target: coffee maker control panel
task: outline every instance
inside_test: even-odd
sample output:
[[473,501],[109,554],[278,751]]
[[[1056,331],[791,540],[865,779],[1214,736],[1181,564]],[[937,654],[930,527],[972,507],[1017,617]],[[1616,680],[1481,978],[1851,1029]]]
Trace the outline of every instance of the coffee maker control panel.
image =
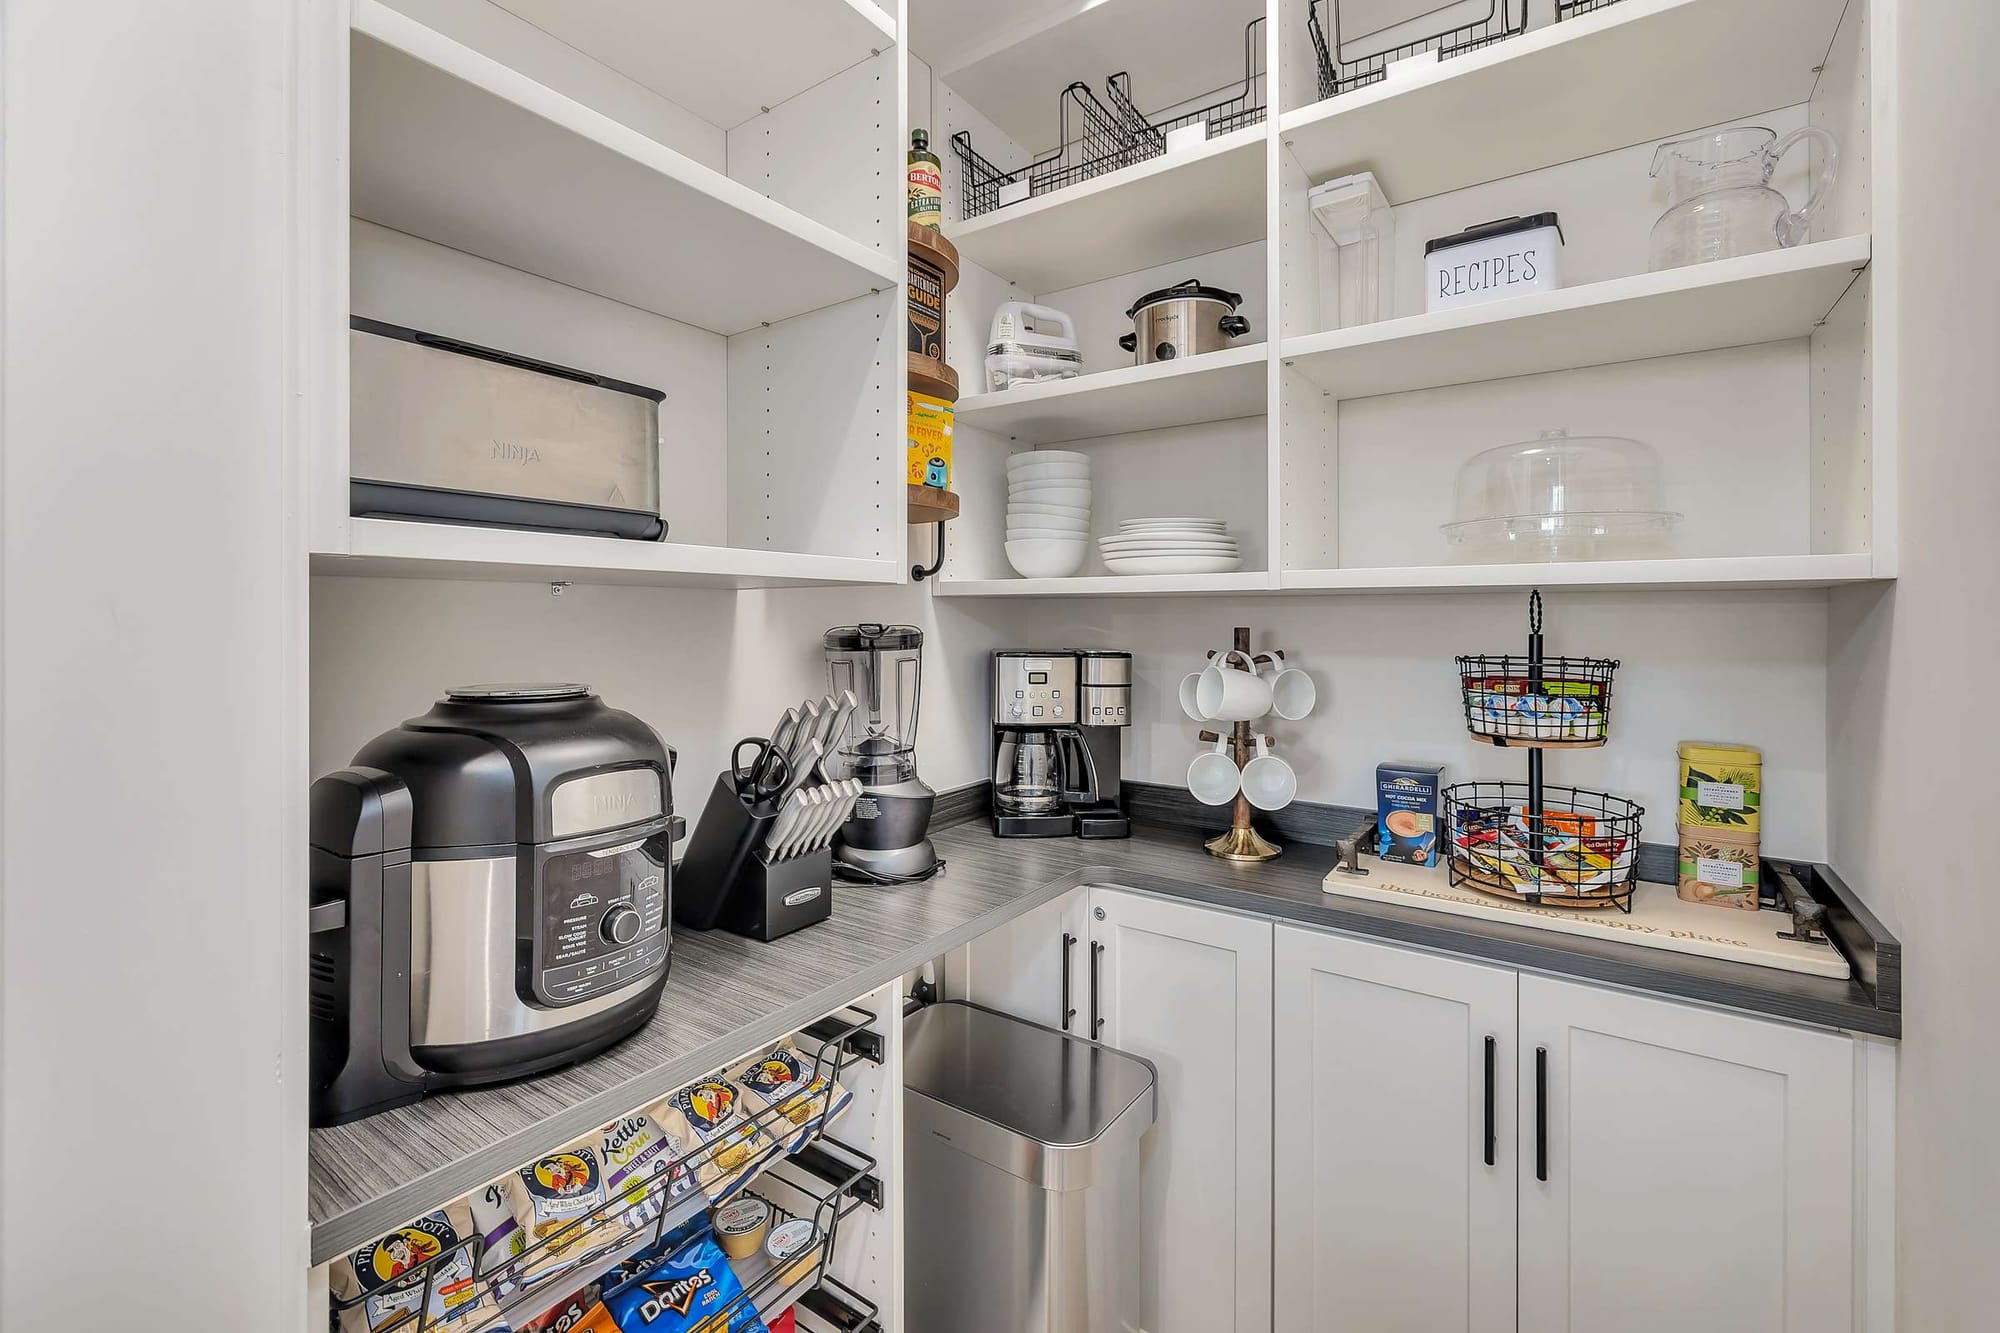
[[993,722],[1000,725],[1037,726],[1072,726],[1081,721],[1077,659],[1073,654],[999,653],[994,658]]

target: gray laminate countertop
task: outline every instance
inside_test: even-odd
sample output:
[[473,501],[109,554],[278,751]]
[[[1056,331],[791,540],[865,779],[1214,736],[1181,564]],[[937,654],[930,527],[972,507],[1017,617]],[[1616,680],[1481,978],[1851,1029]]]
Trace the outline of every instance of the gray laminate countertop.
[[657,1017],[631,1040],[576,1066],[514,1084],[435,1096],[413,1106],[311,1134],[309,1206],[315,1264],[465,1193],[513,1166],[652,1100],[1081,884],[1116,884],[1183,900],[1821,1025],[1887,1036],[1900,1035],[1900,1015],[1880,1009],[1862,984],[1328,895],[1320,882],[1335,860],[1331,848],[1295,843],[1276,861],[1247,867],[1206,855],[1194,830],[1140,826],[1128,841],[996,840],[977,817],[934,831],[948,871],[929,884],[896,888],[837,886],[833,919],[768,945],[722,933],[675,932],[671,975]]

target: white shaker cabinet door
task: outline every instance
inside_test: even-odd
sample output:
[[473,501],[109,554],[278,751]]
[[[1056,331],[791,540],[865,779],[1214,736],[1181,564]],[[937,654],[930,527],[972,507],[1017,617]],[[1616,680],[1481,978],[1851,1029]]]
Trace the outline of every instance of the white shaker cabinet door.
[[1831,1333],[1852,1328],[1854,1055],[1851,1040],[1840,1035],[1525,975],[1519,984],[1520,1328],[1538,1333]]
[[1275,945],[1275,1093],[1274,1279],[1276,1328],[1317,1333],[1511,1333],[1515,1326],[1515,1222],[1514,1071],[1516,973],[1507,970],[1280,925]]
[[1084,891],[1079,888],[1037,907],[971,941],[957,956],[957,973],[947,977],[951,998],[964,999],[1024,1020],[1086,1036],[1084,1013],[1087,957]]
[[1095,887],[1090,892],[1091,957],[1085,966],[1083,1035],[1090,1035],[1094,995],[1099,1040],[1152,1061],[1158,1072],[1157,1123],[1142,1145],[1140,1234],[1144,1333],[1270,1333],[1271,1315],[1272,1061],[1272,924],[1262,920]]

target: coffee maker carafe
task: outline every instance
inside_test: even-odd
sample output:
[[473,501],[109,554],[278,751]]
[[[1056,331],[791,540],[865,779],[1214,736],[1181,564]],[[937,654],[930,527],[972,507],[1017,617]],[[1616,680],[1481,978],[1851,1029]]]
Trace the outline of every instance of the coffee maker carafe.
[[1129,653],[1064,651],[1000,652],[994,654],[993,725],[994,729],[993,832],[1002,837],[1123,837],[1130,829],[1119,799],[1123,727],[1129,725]]

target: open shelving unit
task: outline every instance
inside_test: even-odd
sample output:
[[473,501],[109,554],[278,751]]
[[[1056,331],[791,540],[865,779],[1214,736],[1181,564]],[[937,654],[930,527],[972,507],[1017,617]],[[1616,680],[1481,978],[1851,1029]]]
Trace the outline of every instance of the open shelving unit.
[[1069,188],[994,210],[952,229],[950,236],[963,258],[1035,291],[1056,291],[1098,278],[1221,250],[1261,239],[1265,230],[1266,134],[1261,126],[1249,126],[1211,139],[1185,153],[1163,156],[1099,176]]
[[[1527,31],[1447,59],[1411,61],[1378,82],[1320,99],[1306,0],[1271,0],[1266,9],[1269,116],[1263,124],[957,222],[949,160],[945,225],[968,265],[953,311],[960,373],[975,378],[992,303],[1025,298],[1075,315],[1086,354],[1079,378],[966,397],[959,405],[957,458],[967,502],[936,592],[964,596],[1117,596],[1279,591],[1442,591],[1533,586],[1702,589],[1816,587],[1895,577],[1896,265],[1893,155],[1878,151],[1896,114],[1896,72],[1886,32],[1903,0],[1623,0],[1555,22],[1550,5],[1530,5]],[[1554,429],[1638,438],[1659,452],[1679,522],[1668,544],[1564,563],[1470,564],[1444,540],[1455,470],[1477,452]],[[1657,142],[1732,124],[1821,127],[1842,141],[1839,177],[1804,244],[1694,267],[1648,272],[1647,235],[1666,202],[1647,171]],[[1125,514],[1218,514],[1243,535],[1247,568],[1227,575],[1115,579],[1091,561],[1072,579],[1014,579],[999,550],[1005,456],[1039,446],[1081,449],[1111,466],[1120,515],[1092,516],[1095,537]],[[1038,54],[1067,37],[1106,67],[1086,79],[1146,67],[1173,16],[1135,1],[1043,6],[1010,28],[981,30],[962,5],[912,21],[962,38],[937,59],[933,101],[942,134],[961,127],[1013,164],[1051,148],[1058,82]],[[1252,292],[1253,281],[1210,277],[1247,239],[1262,259],[1263,291],[1244,300],[1264,349],[1242,346],[1165,366],[1125,367],[1099,354],[1130,300],[1171,274]],[[1422,243],[1493,217],[1558,210],[1567,242],[1563,289],[1428,313],[1424,310]],[[1333,249],[1306,204],[1311,185],[1362,169],[1374,172],[1396,207],[1396,300],[1378,322],[1343,328],[1326,315]],[[1773,184],[1798,205],[1810,170],[1799,153]],[[1226,167],[1259,201],[1213,199]],[[1214,38],[1211,85],[1223,82],[1232,47]],[[1213,433],[1211,459],[1196,458],[1190,440]],[[1240,491],[1261,484],[1262,518]],[[1243,427],[1263,421],[1262,457]],[[1152,442],[1162,451],[1150,470],[1137,457]]]
[[1854,236],[1676,270],[1638,275],[1494,302],[1290,338],[1283,343],[1283,362],[1335,398],[1374,396],[1809,337],[1845,295],[1870,260],[1870,238]]
[[[345,168],[325,193],[351,221],[329,261],[348,278],[344,315],[367,317],[659,389],[663,541],[651,542],[350,515],[347,335],[336,315],[323,335],[327,398],[309,468],[314,573],[736,587],[896,582],[905,577],[900,350],[895,344],[904,276],[899,190],[905,99],[896,18],[867,0],[757,0],[682,14],[630,0],[582,6],[515,0],[444,6],[353,0],[338,158]],[[718,59],[718,52],[752,51],[758,60]]]
[[[1289,78],[1299,64],[1287,64],[1280,138],[1313,180],[1372,169],[1393,201],[1402,203],[1806,102],[1811,98],[1848,0],[1619,0],[1609,6],[1465,54],[1320,101],[1310,80]],[[1288,42],[1307,47],[1303,0],[1285,6],[1299,15],[1283,29]]]
[[1025,443],[1072,441],[1259,415],[1265,411],[1267,348],[1259,342],[1195,357],[1099,372],[1089,375],[962,397],[956,405],[957,422]]
[[897,260],[775,201],[373,0],[355,0],[352,68],[352,213],[368,221],[727,336],[896,285],[901,271]]

